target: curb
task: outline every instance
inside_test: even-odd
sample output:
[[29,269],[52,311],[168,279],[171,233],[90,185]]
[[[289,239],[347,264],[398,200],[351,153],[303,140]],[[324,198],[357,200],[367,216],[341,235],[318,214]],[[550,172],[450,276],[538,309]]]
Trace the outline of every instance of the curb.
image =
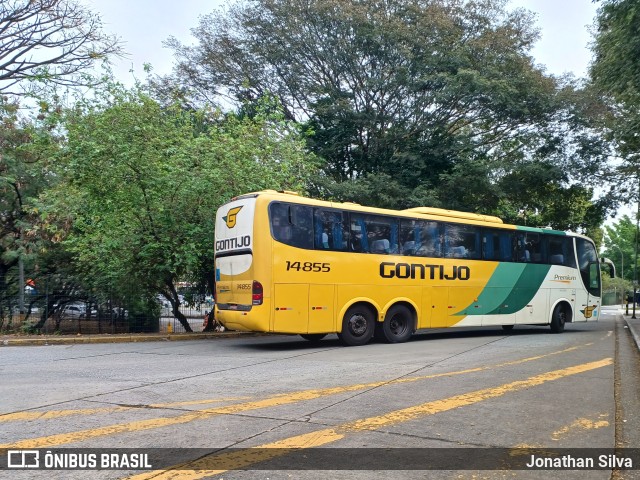
[[151,335],[139,334],[105,334],[98,336],[85,336],[79,335],[66,337],[62,336],[41,336],[22,338],[18,337],[4,338],[0,338],[0,346],[45,346],[58,345],[81,344],[120,343],[154,342],[200,340],[218,338],[236,338],[242,336],[250,336],[263,335],[249,332],[218,332],[214,333],[187,333]]
[[629,329],[639,350],[640,350],[640,334],[637,329],[636,326],[625,317],[625,322]]

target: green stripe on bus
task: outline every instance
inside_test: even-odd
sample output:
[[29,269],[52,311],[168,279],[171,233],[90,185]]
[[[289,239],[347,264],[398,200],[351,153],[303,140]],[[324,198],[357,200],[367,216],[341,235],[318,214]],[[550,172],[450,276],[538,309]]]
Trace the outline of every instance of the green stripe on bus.
[[533,298],[540,288],[552,265],[526,264],[525,270],[522,273],[513,289],[501,307],[488,314],[509,314],[514,313],[524,308]]
[[549,234],[564,236],[567,236],[566,232],[562,231],[555,230],[543,228],[535,227],[518,226],[517,225],[516,230],[520,231],[536,233]]
[[528,304],[538,291],[551,266],[547,265],[516,263],[500,263],[493,273],[487,284],[478,297],[477,302],[474,302],[455,314],[456,316],[465,315],[477,315],[510,314],[520,310]]

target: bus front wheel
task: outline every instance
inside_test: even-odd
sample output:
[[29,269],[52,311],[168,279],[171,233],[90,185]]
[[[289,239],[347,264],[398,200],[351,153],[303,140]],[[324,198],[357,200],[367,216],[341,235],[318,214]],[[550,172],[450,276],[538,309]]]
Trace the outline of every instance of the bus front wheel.
[[413,333],[414,327],[414,319],[411,310],[403,305],[393,305],[388,311],[383,322],[381,330],[382,335],[385,340],[390,343],[400,343],[408,341]]
[[554,309],[550,323],[551,333],[562,333],[564,330],[567,317],[567,313],[565,308],[562,304],[558,304]]
[[358,346],[363,345],[369,342],[374,334],[375,322],[374,314],[366,305],[355,305],[347,310],[343,319],[342,328],[342,332],[337,334],[340,340],[345,346]]

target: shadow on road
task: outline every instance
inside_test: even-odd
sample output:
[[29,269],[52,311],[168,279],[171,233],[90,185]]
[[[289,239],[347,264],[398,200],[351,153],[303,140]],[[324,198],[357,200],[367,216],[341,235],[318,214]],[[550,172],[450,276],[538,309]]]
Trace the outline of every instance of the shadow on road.
[[[414,342],[444,340],[454,340],[463,338],[520,336],[535,335],[552,335],[548,326],[516,326],[512,331],[506,331],[499,327],[471,327],[440,329],[422,330],[413,335],[409,341]],[[310,342],[297,335],[281,335],[271,334],[265,336],[260,340],[242,344],[243,348],[265,351],[285,351],[321,349],[338,347],[342,346],[336,335],[332,334],[317,342]],[[568,325],[566,331],[560,335],[569,335],[586,333],[591,330],[585,325]],[[369,344],[382,344],[386,343],[373,339]]]

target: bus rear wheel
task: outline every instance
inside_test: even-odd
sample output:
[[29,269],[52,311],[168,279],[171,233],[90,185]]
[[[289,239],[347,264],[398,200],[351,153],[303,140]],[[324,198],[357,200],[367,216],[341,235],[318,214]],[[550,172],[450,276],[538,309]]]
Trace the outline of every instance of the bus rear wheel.
[[565,325],[567,318],[567,310],[562,304],[558,304],[554,309],[550,323],[551,333],[561,333],[564,331]]
[[410,309],[403,305],[393,305],[388,311],[383,322],[381,330],[382,335],[385,340],[390,343],[400,343],[408,341],[414,330],[414,318]]
[[318,342],[324,338],[327,334],[300,334],[301,337],[306,340],[313,343]]
[[347,346],[359,346],[368,343],[371,339],[374,333],[375,323],[375,319],[371,309],[364,305],[354,305],[347,310],[343,319],[342,328],[342,332],[338,333],[338,337],[343,344]]

